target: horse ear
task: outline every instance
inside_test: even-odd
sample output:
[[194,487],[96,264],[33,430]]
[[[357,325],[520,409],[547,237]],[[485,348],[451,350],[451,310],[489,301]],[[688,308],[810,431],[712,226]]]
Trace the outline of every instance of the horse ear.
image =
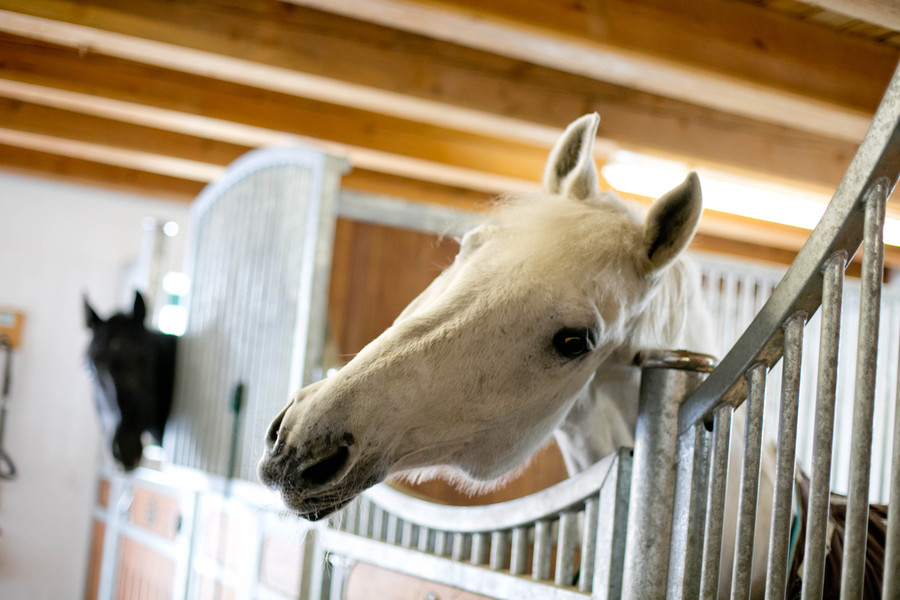
[[593,145],[600,118],[596,112],[581,117],[569,125],[550,153],[543,175],[543,187],[549,193],[566,195],[579,200],[584,200],[599,195],[598,177],[593,158]]
[[86,326],[92,329],[102,321],[90,305],[86,294],[82,294],[85,320]]
[[146,306],[142,295],[137,291],[135,291],[135,296],[132,319],[137,322],[143,324],[146,316]]
[[699,178],[695,172],[691,172],[683,182],[659,198],[651,207],[643,228],[643,244],[649,264],[648,272],[657,271],[669,263],[688,246],[697,227],[702,210],[702,198]]

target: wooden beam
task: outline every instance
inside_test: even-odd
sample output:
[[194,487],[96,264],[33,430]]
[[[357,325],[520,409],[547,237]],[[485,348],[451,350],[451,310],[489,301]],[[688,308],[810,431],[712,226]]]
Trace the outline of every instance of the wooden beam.
[[889,29],[900,32],[900,4],[893,0],[857,0],[850,2],[843,0],[803,0],[808,4],[841,14]]
[[[722,111],[853,142],[861,141],[900,52],[872,43],[866,44],[785,16],[737,2],[724,3],[719,0],[694,0],[676,3],[649,0],[639,6],[623,0],[584,4],[556,0],[536,2],[497,0],[450,0],[446,2],[419,2],[412,0],[289,0],[294,3],[400,29]],[[841,78],[839,90],[831,80],[825,88],[819,81]],[[769,44],[777,44],[778,52],[771,52]]]
[[139,151],[114,148],[105,145],[26,132],[0,127],[0,145],[5,145],[80,159],[182,179],[205,183],[213,180],[224,171],[224,167],[195,161],[153,154]]
[[[139,11],[130,12],[126,2],[115,9],[85,7],[80,4],[51,0],[39,4],[18,0],[4,0],[3,6],[9,10],[0,10],[0,31],[93,52],[269,90],[475,133],[550,144],[559,132],[553,129],[521,120],[486,114],[462,107],[455,107],[373,86],[367,86],[300,71],[290,66],[293,53],[283,51],[281,59],[272,61],[271,43],[256,47],[258,40],[251,39],[248,23],[241,23],[240,17],[225,25],[232,31],[221,36],[215,31],[205,34],[195,24],[211,17],[211,12],[183,16],[191,7],[184,5],[165,5],[165,11],[188,20],[172,23],[166,22],[166,12],[142,19]],[[278,29],[278,21],[270,21],[269,26]],[[288,37],[291,31],[285,30],[277,33]],[[95,25],[79,24],[80,18]]]
[[179,202],[191,202],[203,188],[204,183],[138,170],[124,168],[56,154],[0,144],[0,170],[32,177],[38,177],[141,195],[154,198]]
[[[351,163],[361,168],[444,185],[450,185],[497,194],[512,191],[538,191],[537,182],[468,168],[461,168],[439,162],[404,156],[312,138],[281,136],[284,143],[299,143],[351,159]],[[159,110],[148,111],[138,104],[130,108],[124,103],[111,104],[102,102],[92,103],[90,112],[109,116],[120,113],[127,121],[96,129],[79,125],[80,121],[94,121],[93,117],[71,112],[68,120],[60,121],[87,134],[99,131],[115,146],[121,141],[121,132],[135,127],[129,121],[135,121],[168,131],[184,130],[178,125],[186,123],[186,129],[205,132],[207,140],[193,139],[189,145],[216,146],[208,140],[220,137],[260,142],[279,136],[278,132],[241,130],[238,134],[229,122],[216,123],[209,119],[198,118],[171,111]],[[65,155],[81,151],[87,152],[96,160],[126,167],[143,166],[151,170],[166,169],[167,173],[201,181],[208,181],[218,173],[218,169],[209,170],[179,159],[164,161],[162,157],[183,148],[180,144],[167,141],[153,144],[159,147],[159,159],[150,160],[147,153],[129,151],[120,153],[117,149],[104,150],[104,143],[81,140],[81,147],[68,135],[64,141],[54,141],[51,136],[19,135],[0,131],[0,136],[10,144],[39,149],[36,145],[43,142]],[[66,92],[17,84],[0,79],[0,95],[70,108],[83,104],[87,98]],[[243,148],[227,161],[218,161],[222,166],[250,147]],[[140,141],[153,141],[160,133],[145,138],[137,137]],[[541,171],[534,169],[531,177],[538,177]],[[22,124],[30,123],[27,118],[21,118]]]
[[[239,143],[258,145],[286,139],[284,133],[396,154],[407,154],[468,168],[488,169],[519,178],[536,178],[549,143],[510,142],[404,119],[376,115],[377,105],[362,111],[139,63],[41,44],[24,38],[0,37],[0,77],[6,78],[4,94],[116,118],[128,119],[162,128],[167,120],[176,128]],[[375,74],[373,83],[392,85],[401,83],[381,74],[420,72],[438,73],[445,86],[433,89],[442,105],[468,103],[485,112],[514,114],[519,118],[547,124],[555,132],[577,115],[596,110],[602,113],[598,157],[617,147],[686,159],[694,164],[833,189],[855,151],[855,145],[704,109],[509,60],[438,44],[433,55],[398,52],[385,57],[354,38],[348,49],[319,32],[314,46],[325,48],[322,70],[334,56],[352,55],[359,72]],[[356,163],[365,169],[385,161],[376,156],[372,165]],[[409,166],[397,175],[415,176]],[[29,89],[11,82],[41,86]],[[409,93],[425,93],[424,89],[409,89]],[[455,173],[442,180],[452,184]]]
[[[58,108],[7,97],[0,96],[0,123],[4,129],[84,142],[95,145],[108,147],[113,150],[134,150],[139,152],[210,165],[225,166],[253,147],[249,146],[204,138],[172,129],[162,129]],[[197,175],[197,180],[207,180],[206,176],[201,170]],[[186,178],[192,178],[185,172]]]

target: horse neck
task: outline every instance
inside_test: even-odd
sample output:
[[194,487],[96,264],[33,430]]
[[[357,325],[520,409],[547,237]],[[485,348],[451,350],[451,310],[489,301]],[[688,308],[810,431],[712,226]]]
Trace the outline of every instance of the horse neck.
[[635,323],[629,341],[610,356],[598,369],[592,378],[576,397],[573,407],[554,434],[570,474],[582,471],[598,460],[624,446],[631,447],[634,443],[634,433],[637,420],[640,382],[640,369],[632,363],[636,352],[641,349],[683,349],[701,352],[710,350],[712,337],[709,328],[709,314],[700,292],[699,277],[691,264],[679,261],[663,275],[655,294],[651,297]]

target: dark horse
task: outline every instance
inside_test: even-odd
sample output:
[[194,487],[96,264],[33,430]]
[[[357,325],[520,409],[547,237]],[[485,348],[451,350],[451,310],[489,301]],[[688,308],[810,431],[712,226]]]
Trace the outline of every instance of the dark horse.
[[87,350],[87,359],[93,375],[96,399],[101,425],[116,461],[127,471],[137,467],[141,459],[143,447],[141,436],[146,430],[159,444],[170,411],[174,382],[176,337],[147,329],[144,325],[146,310],[144,298],[136,291],[132,314],[117,313],[105,320],[100,319],[85,297],[84,302],[86,325],[91,329],[93,337]]

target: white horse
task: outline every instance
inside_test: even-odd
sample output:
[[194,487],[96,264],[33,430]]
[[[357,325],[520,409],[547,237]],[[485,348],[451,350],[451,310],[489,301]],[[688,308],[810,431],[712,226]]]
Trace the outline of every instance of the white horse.
[[[441,474],[472,489],[490,489],[517,473],[537,449],[554,434],[571,474],[580,471],[621,446],[632,446],[638,407],[639,371],[631,362],[641,348],[684,348],[700,351],[709,348],[708,318],[695,271],[679,256],[692,239],[702,210],[699,180],[695,174],[656,201],[643,221],[615,195],[601,193],[591,151],[599,119],[595,113],[571,123],[551,153],[543,176],[544,194],[508,198],[483,225],[465,236],[456,259],[384,332],[335,375],[298,391],[270,426],[258,474],[264,483],[280,490],[287,506],[313,521],[340,509],[367,488],[395,475],[421,480]],[[730,567],[723,564],[723,589],[727,589]],[[754,561],[764,570],[765,559]]]

